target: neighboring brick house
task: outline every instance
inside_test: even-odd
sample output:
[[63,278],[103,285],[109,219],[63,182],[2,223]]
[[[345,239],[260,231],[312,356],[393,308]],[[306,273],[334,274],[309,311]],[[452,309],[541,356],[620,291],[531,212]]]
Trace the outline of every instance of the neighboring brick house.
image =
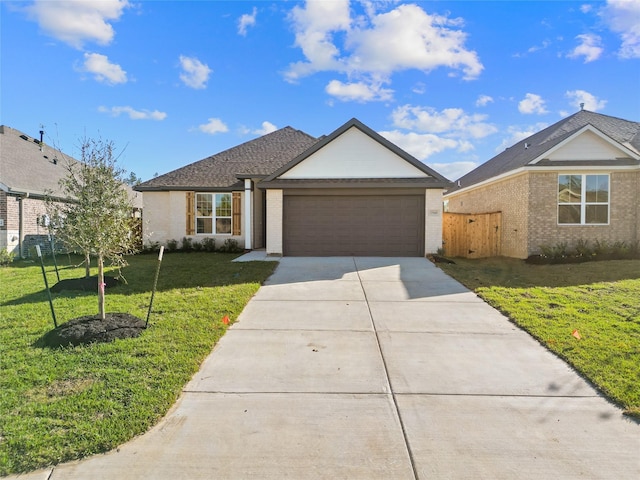
[[289,126],[155,178],[134,187],[143,192],[145,219],[143,226],[145,242],[165,243],[186,237],[198,242],[213,237],[219,246],[228,239],[247,249],[265,248],[268,254],[292,256],[366,255],[375,256],[419,256],[437,251],[442,241],[442,193],[449,181],[357,120],[352,119],[330,134],[318,139]]
[[[6,248],[10,252],[23,257],[29,256],[29,248],[40,244],[45,250],[49,249],[49,244],[45,200],[47,195],[62,200],[58,181],[68,174],[65,166],[69,161],[73,162],[77,161],[45,143],[40,139],[31,137],[17,130],[7,126],[0,126],[0,249]],[[142,207],[141,196],[127,187],[135,207]]]
[[640,241],[640,123],[582,110],[519,142],[462,177],[445,194],[445,212],[477,214],[501,211],[502,215],[501,255],[522,258],[540,253],[540,246],[553,246],[563,242],[571,246],[582,240],[590,241],[623,242],[630,244]]

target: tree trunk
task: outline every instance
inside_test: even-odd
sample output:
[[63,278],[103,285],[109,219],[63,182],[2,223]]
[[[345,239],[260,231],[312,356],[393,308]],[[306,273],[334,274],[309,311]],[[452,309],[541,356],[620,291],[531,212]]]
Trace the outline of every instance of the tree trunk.
[[104,271],[104,265],[102,255],[98,255],[98,292],[99,312],[100,318],[104,321],[106,317],[105,312],[105,292]]
[[87,254],[85,254],[85,276],[86,278],[90,277],[90,256],[87,252]]

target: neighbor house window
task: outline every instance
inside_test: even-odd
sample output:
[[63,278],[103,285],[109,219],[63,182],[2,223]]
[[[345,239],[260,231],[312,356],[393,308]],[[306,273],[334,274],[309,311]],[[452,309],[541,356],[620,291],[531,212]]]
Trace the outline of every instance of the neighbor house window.
[[560,174],[558,178],[558,223],[571,225],[604,224],[609,224],[609,175],[566,175]]
[[231,234],[232,222],[232,193],[196,193],[196,234]]

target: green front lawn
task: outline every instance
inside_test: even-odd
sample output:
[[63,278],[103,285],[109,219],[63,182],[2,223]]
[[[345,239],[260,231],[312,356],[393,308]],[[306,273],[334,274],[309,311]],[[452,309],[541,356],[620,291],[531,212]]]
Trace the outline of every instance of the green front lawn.
[[[0,270],[0,475],[26,471],[109,450],[147,430],[161,418],[175,401],[184,385],[198,369],[203,360],[227,328],[221,320],[226,314],[233,322],[262,283],[273,271],[275,262],[231,263],[236,255],[213,253],[168,253],[164,257],[149,328],[137,339],[118,340],[112,343],[53,350],[37,346],[39,338],[53,327],[52,320],[39,264],[31,262],[17,262]],[[157,262],[156,255],[140,255],[128,259],[130,264],[123,272],[128,283],[107,289],[106,312],[127,312],[145,320]],[[97,313],[97,293],[65,292],[53,295],[59,325],[75,317]],[[68,266],[79,258],[58,257],[61,279],[84,276],[84,269]],[[50,263],[47,267],[50,286],[56,282],[55,271]]]
[[490,304],[497,308],[542,343],[569,363],[612,400],[623,407],[629,415],[640,417],[640,260],[604,261],[565,265],[528,265],[522,260],[499,258],[478,260],[455,259],[456,265],[437,264],[446,272],[476,292]]

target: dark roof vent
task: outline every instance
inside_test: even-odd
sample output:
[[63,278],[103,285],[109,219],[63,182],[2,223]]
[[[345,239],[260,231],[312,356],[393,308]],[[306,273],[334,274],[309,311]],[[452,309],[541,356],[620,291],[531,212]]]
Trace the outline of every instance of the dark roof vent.
[[21,138],[24,140],[28,141],[29,139],[29,137],[25,136],[27,135],[21,134],[20,137]]

